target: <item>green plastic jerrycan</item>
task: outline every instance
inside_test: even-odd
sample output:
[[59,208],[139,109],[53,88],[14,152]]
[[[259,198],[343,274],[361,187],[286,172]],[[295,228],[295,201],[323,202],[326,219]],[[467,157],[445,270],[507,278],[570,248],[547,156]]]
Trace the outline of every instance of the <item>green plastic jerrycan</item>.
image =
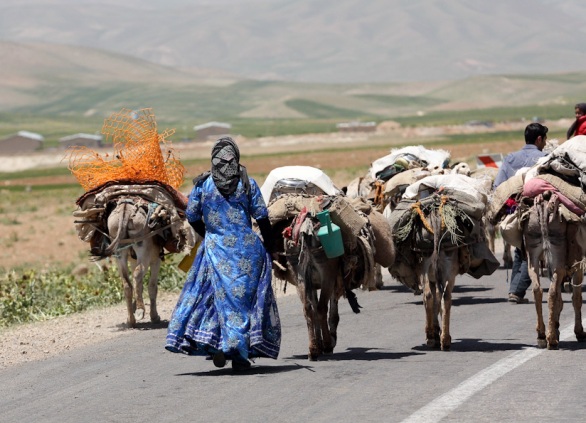
[[331,221],[329,210],[325,210],[316,215],[320,222],[321,226],[318,232],[318,236],[328,258],[334,258],[344,254],[344,247],[340,228]]

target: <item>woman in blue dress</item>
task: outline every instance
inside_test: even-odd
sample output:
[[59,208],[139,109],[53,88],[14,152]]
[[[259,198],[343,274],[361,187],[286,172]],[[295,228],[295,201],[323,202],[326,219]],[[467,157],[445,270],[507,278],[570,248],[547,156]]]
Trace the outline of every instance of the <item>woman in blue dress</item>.
[[[271,265],[272,239],[268,211],[256,181],[248,176],[244,167],[239,164],[239,150],[232,138],[226,137],[218,140],[212,148],[211,170],[195,178],[186,213],[189,222],[203,239],[169,323],[165,349],[170,351],[192,355],[212,356],[216,367],[223,367],[227,359],[232,361],[233,370],[241,370],[250,367],[249,359],[259,357],[277,358],[280,348],[281,330],[277,306],[271,284]],[[251,218],[255,219],[260,229],[263,240],[253,231]]]

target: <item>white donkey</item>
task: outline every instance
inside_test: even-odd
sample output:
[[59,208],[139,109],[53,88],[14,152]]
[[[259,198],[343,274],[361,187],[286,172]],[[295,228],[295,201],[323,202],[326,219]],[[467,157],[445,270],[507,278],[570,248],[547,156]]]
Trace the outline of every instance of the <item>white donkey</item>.
[[[123,282],[128,314],[127,323],[129,327],[136,327],[136,320],[143,320],[145,313],[145,307],[143,299],[143,278],[150,267],[150,277],[148,285],[148,290],[150,302],[150,319],[154,324],[161,321],[156,307],[157,283],[161,262],[162,246],[158,238],[148,225],[147,207],[144,207],[145,201],[137,197],[123,196],[118,198],[115,208],[110,214],[107,221],[108,232],[112,238],[109,246],[106,250],[106,255],[115,255]],[[132,269],[132,281],[129,275]]]

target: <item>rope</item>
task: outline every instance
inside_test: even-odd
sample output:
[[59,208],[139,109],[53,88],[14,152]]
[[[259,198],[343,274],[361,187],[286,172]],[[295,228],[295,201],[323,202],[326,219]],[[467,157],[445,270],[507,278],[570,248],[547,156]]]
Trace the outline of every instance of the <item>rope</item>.
[[431,234],[434,234],[434,232],[421,209],[421,202],[419,201],[412,205],[411,204],[411,208],[418,214],[423,225]]
[[151,221],[153,213],[155,212],[159,204],[152,202],[151,201],[148,205],[147,216],[146,221],[149,228],[154,228],[157,223],[155,218]]
[[133,245],[144,240],[152,237],[172,226],[176,221],[174,221],[167,225],[160,228],[155,231],[151,231],[146,235],[142,237],[136,238],[132,238],[121,240],[120,239],[120,244],[129,244]]
[[446,203],[447,203],[448,199],[448,197],[444,195],[441,195],[440,199],[439,210],[439,214],[441,218],[441,228],[442,232],[444,230],[446,226],[444,217],[443,212],[443,208]]
[[375,205],[380,206],[384,204],[384,191],[383,189],[385,185],[385,183],[378,180],[374,182],[374,199],[373,201]]

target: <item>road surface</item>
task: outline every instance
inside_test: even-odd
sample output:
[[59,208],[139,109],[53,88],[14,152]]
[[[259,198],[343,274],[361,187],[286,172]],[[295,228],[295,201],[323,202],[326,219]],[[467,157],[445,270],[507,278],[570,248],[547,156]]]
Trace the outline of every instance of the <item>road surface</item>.
[[506,422],[585,421],[586,401],[581,397],[586,388],[586,344],[578,344],[573,336],[573,315],[569,294],[563,294],[565,304],[561,320],[562,341],[558,351],[535,349],[535,304],[516,305],[506,302],[506,271],[500,268],[491,276],[476,280],[467,276],[458,277],[454,296],[451,329],[453,342],[451,352],[428,349],[424,344],[424,312],[421,296],[414,296],[386,274],[384,289],[376,292],[357,292],[363,312],[354,315],[345,301],[341,299],[338,344],[332,356],[316,362],[307,361],[307,333],[299,299],[294,295],[279,298],[283,335],[279,360],[260,359],[246,373],[234,374],[229,367],[217,370],[209,360],[169,353],[163,349],[166,329],[161,326],[140,330],[93,347],[75,350],[63,355],[6,369],[0,373],[0,422],[236,422],[437,422]]

